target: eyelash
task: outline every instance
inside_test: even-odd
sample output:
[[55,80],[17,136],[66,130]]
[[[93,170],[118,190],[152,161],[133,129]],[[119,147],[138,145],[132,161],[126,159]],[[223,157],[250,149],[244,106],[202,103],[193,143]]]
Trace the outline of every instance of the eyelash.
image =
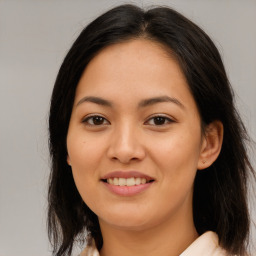
[[93,124],[89,123],[90,120],[94,121],[92,120],[96,121],[96,118],[103,120],[104,123],[106,120],[108,124],[110,124],[109,121],[107,121],[107,119],[99,115],[91,115],[93,116],[89,116],[82,120],[84,121],[81,122],[85,123],[90,126],[94,126],[107,125],[105,124],[95,124],[95,123]]
[[[161,115],[157,115],[148,119],[144,124],[148,125],[159,126],[163,126],[167,124],[175,122],[175,121],[168,117]],[[90,126],[97,126],[106,125],[106,123],[104,124],[106,121],[108,125],[109,124],[111,123],[105,118],[99,115],[91,115],[93,116],[89,116],[82,120],[84,121],[81,122],[85,123]],[[151,119],[152,120],[156,121],[158,119],[159,122],[164,121],[164,123],[162,124],[150,124]],[[98,120],[96,119],[100,119],[100,121],[104,121],[103,122],[103,123],[97,124],[96,124],[93,122]],[[93,123],[90,123],[90,121],[91,119]]]
[[153,116],[150,118],[145,122],[146,124],[150,122],[152,120],[156,121],[158,119],[159,122],[159,118],[162,122],[164,119],[164,124],[157,124],[159,125],[155,124],[151,124],[151,125],[158,126],[163,126],[174,122],[174,120],[168,117],[161,115],[157,115]]

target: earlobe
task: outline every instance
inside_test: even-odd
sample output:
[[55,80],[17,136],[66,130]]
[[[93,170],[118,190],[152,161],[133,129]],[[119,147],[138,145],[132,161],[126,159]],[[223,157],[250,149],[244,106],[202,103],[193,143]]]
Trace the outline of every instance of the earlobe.
[[69,155],[67,155],[67,162],[69,166],[71,166],[70,159]]
[[203,139],[200,156],[198,162],[198,167],[197,167],[199,170],[204,169],[210,166],[218,157],[221,150],[223,138],[224,128],[223,130],[223,125],[220,121],[216,120],[211,123],[207,126],[205,134]]

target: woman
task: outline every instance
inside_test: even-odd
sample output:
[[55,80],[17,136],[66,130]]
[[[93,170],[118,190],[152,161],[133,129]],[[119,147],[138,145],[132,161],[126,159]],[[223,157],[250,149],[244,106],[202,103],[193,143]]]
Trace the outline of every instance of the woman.
[[239,116],[234,107],[232,91],[228,81],[220,55],[210,38],[196,25],[172,9],[159,7],[145,11],[133,5],[124,5],[115,8],[102,15],[85,28],[74,43],[63,62],[56,80],[52,96],[49,121],[50,141],[50,151],[52,159],[52,169],[49,188],[48,231],[53,243],[55,255],[70,255],[75,241],[87,239],[88,246],[81,255],[99,255],[103,256],[128,255],[246,255],[246,246],[249,230],[249,217],[246,199],[248,174],[254,172],[245,150],[246,131]]

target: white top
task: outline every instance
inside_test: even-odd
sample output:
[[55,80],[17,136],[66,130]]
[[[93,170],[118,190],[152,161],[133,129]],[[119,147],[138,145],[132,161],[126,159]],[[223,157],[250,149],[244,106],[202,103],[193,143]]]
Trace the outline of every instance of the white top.
[[[218,238],[217,234],[211,231],[208,231],[196,239],[180,256],[202,256],[200,255],[207,256],[227,256],[227,254],[224,249],[220,248],[220,247],[218,243]],[[98,250],[94,247],[86,247],[84,251],[79,255],[81,256],[100,256]]]
[[211,231],[208,231],[196,239],[180,256],[192,256],[197,255],[210,256],[226,256],[227,254],[224,249],[223,249],[219,246],[217,234]]

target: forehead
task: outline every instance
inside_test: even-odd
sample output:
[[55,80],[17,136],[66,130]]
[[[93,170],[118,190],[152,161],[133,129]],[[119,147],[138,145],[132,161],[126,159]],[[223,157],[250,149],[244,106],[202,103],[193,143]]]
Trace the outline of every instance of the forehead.
[[[125,66],[125,72],[130,74],[135,73],[134,71],[146,72],[149,71],[158,71],[163,70],[163,72],[166,67],[169,71],[172,69],[181,76],[183,76],[182,72],[170,49],[161,44],[157,42],[146,39],[134,39],[130,40],[108,46],[100,51],[90,62],[86,68],[84,73],[88,73],[96,64],[99,69],[101,67],[105,69],[108,68],[111,72],[111,68],[120,71]],[[120,73],[115,73],[120,75]]]
[[105,48],[98,53],[90,62],[85,69],[79,82],[77,89],[77,96],[95,95],[100,96],[119,97],[120,93],[127,97],[132,93],[134,98],[143,96],[147,98],[160,95],[167,95],[171,97],[186,98],[194,101],[191,94],[184,75],[178,63],[165,48],[161,44],[145,39],[137,39],[111,45]]

